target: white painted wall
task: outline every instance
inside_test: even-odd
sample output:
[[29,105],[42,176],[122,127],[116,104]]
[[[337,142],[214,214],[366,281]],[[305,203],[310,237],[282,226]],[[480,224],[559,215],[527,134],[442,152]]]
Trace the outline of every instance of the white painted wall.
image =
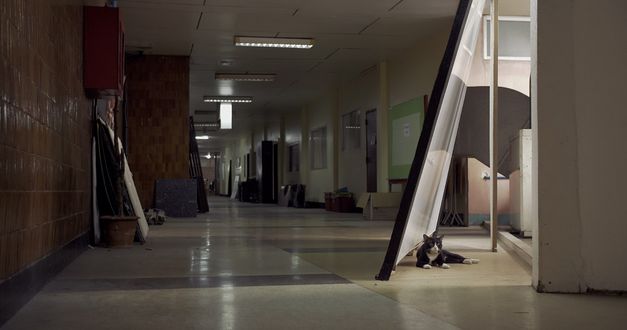
[[532,167],[532,153],[531,149],[532,143],[532,133],[530,129],[520,130],[519,137],[516,141],[511,143],[516,145],[512,152],[518,159],[519,169],[510,174],[510,208],[512,216],[512,227],[516,230],[520,231],[523,236],[528,237],[532,236],[534,221],[533,214]]
[[624,143],[627,139],[627,112],[625,108],[625,78],[627,74],[627,39],[623,36],[627,28],[627,2],[606,0],[591,1],[581,0],[562,0],[544,1],[532,0],[532,29],[537,31],[537,44],[533,42],[535,65],[532,69],[532,104],[534,156],[534,192],[538,222],[538,238],[534,241],[534,284],[539,290],[549,292],[584,292],[588,289],[627,291],[627,223],[625,219],[624,204],[627,199],[627,148]]

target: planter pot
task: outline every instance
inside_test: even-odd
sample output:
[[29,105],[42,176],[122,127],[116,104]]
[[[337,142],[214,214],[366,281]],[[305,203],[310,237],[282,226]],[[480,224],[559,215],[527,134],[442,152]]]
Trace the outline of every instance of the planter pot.
[[103,240],[107,247],[132,247],[135,235],[138,216],[103,216],[100,218],[103,228]]

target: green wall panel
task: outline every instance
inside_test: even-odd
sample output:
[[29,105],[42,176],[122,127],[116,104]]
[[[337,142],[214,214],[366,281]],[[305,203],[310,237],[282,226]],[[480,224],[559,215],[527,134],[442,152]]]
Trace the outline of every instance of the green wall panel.
[[423,125],[424,117],[424,107],[422,98],[416,98],[392,107],[389,114],[389,129],[390,135],[389,144],[389,170],[388,177],[391,179],[407,179]]

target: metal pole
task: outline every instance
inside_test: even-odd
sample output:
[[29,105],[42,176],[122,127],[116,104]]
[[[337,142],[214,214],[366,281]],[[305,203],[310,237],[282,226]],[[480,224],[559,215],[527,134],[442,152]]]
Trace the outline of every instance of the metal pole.
[[498,217],[498,163],[497,154],[498,142],[497,138],[498,130],[498,38],[499,34],[498,13],[498,0],[491,0],[491,7],[490,11],[491,21],[490,40],[491,52],[491,67],[492,71],[490,85],[490,168],[491,172],[490,179],[490,223],[491,245],[493,253],[497,251]]

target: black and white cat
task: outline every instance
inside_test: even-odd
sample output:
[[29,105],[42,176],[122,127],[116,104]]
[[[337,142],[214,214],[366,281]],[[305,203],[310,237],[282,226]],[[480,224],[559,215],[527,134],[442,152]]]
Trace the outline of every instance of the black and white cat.
[[474,264],[479,263],[479,259],[466,258],[460,255],[442,249],[442,241],[443,235],[439,236],[438,236],[436,231],[430,236],[423,234],[423,243],[417,251],[417,260],[416,267],[427,269],[431,269],[433,265],[444,269],[448,269],[451,267],[446,263],[453,263]]

